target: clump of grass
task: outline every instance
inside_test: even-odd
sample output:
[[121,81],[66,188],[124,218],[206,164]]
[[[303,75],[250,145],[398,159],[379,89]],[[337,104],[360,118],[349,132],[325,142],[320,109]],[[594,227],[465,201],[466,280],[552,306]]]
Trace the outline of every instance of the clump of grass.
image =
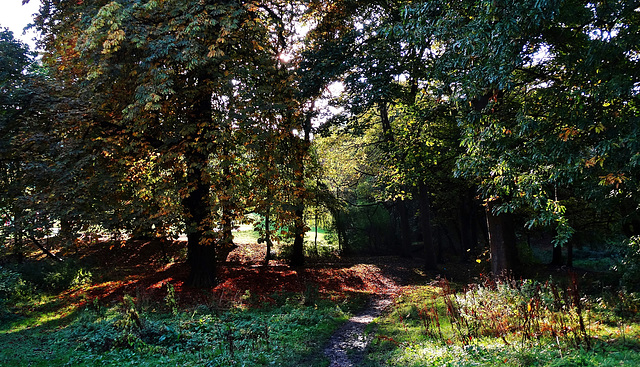
[[585,307],[583,299],[580,295],[576,275],[572,274],[568,287],[564,288],[552,281],[541,282],[529,280],[517,280],[507,277],[495,279],[486,277],[480,283],[472,284],[463,292],[457,295],[452,293],[446,281],[440,281],[447,310],[446,315],[450,321],[456,340],[465,345],[474,339],[488,336],[501,339],[506,344],[518,341],[524,344],[543,339],[551,339],[564,345],[571,344],[576,347],[590,348],[590,338],[585,323]]
[[[580,294],[577,276],[572,275],[564,286],[554,281],[517,280],[511,277],[483,278],[457,291],[446,279],[440,279],[429,286],[408,288],[397,300],[392,311],[378,321],[378,334],[370,359],[371,364],[394,365],[510,365],[544,365],[558,358],[570,365],[581,354],[588,360],[612,359],[618,348],[627,350],[629,341],[638,335],[638,327],[630,327],[631,319],[624,319],[627,327],[605,328],[596,317],[616,312],[614,307],[607,313]],[[640,352],[624,353],[623,360],[640,361]],[[635,350],[640,346],[636,339],[634,346]]]

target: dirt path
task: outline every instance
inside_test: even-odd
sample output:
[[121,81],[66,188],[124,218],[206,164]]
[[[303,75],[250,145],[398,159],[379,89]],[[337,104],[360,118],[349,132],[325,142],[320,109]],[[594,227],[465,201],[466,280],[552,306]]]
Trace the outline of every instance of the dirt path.
[[327,346],[324,350],[324,354],[329,358],[331,367],[346,367],[357,366],[362,360],[367,347],[374,335],[365,335],[364,331],[367,325],[372,322],[375,318],[381,315],[385,308],[389,306],[392,302],[391,295],[381,295],[370,300],[369,305],[359,313],[351,318],[339,329],[333,334]]
[[378,293],[370,299],[366,307],[357,314],[351,318],[340,328],[333,334],[324,350],[324,354],[330,359],[330,367],[350,367],[359,365],[364,358],[367,347],[373,338],[373,334],[365,335],[364,330],[374,319],[378,317],[392,304],[394,295],[400,290],[400,283],[404,283],[408,276],[408,268],[396,269],[392,270],[393,276],[385,276],[383,282],[386,286],[384,291]]

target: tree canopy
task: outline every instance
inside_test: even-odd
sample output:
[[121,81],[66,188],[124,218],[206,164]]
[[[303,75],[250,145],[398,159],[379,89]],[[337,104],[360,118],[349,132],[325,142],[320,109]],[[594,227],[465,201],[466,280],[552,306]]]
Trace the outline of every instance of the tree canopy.
[[[517,228],[554,231],[556,246],[570,243],[579,231],[597,224],[610,233],[632,234],[638,231],[639,172],[640,14],[638,1],[591,2],[578,0],[476,1],[270,1],[259,2],[192,0],[43,0],[34,24],[42,32],[38,62],[6,31],[0,32],[1,169],[3,193],[0,199],[5,237],[38,239],[52,234],[54,226],[72,241],[73,233],[93,226],[134,236],[187,236],[191,285],[204,286],[216,283],[216,261],[223,261],[233,248],[233,229],[251,213],[261,216],[261,240],[270,247],[273,238],[292,239],[290,264],[304,265],[305,211],[310,206],[328,208],[341,249],[347,251],[351,243],[413,256],[418,242],[427,269],[435,269],[446,240],[461,258],[486,238],[491,247],[495,273],[513,266]],[[328,103],[342,111],[321,119],[318,106]],[[344,88],[339,96],[327,97],[326,90],[337,82]],[[388,228],[385,238],[371,234],[373,228]],[[484,210],[489,225],[478,218]]]

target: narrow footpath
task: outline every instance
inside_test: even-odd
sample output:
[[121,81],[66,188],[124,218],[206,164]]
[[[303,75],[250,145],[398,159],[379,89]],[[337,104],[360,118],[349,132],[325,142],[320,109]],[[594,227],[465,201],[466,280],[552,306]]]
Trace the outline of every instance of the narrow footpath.
[[363,359],[368,345],[373,337],[373,334],[366,335],[364,333],[366,326],[382,313],[392,302],[392,294],[384,294],[373,297],[372,298],[366,308],[351,318],[339,329],[333,334],[327,346],[324,350],[324,354],[330,359],[330,367],[348,367],[357,366]]
[[416,261],[399,260],[391,258],[386,259],[376,264],[385,270],[378,276],[377,283],[383,285],[383,289],[373,295],[365,308],[351,318],[333,334],[324,350],[324,355],[330,359],[330,367],[352,367],[360,365],[366,355],[368,346],[374,337],[376,333],[365,333],[366,326],[382,314],[392,303],[394,298],[400,290],[402,285],[415,275],[414,270],[422,264]]

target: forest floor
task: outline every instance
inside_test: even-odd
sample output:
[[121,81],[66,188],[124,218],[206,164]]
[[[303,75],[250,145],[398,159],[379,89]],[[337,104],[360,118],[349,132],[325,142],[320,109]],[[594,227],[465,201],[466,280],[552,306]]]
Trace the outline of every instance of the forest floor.
[[[177,256],[184,243],[176,242],[139,241],[135,246],[130,243],[125,247],[100,248],[86,255],[93,258],[114,259],[112,264],[108,259],[105,265],[116,273],[129,274],[119,282],[112,281],[95,285],[90,298],[113,302],[128,293],[142,294],[152,302],[161,302],[166,295],[166,284],[172,284],[183,307],[206,303],[222,308],[245,303],[250,307],[273,302],[276,294],[315,292],[320,296],[337,301],[350,297],[363,296],[364,305],[338,329],[332,335],[323,350],[331,367],[347,367],[359,365],[374,334],[364,330],[393,303],[393,299],[403,287],[426,276],[417,270],[421,265],[419,260],[401,259],[397,257],[369,257],[335,258],[319,260],[310,259],[304,269],[291,269],[284,261],[272,260],[268,266],[264,266],[263,261],[265,254],[264,247],[253,243],[243,243],[229,255],[228,262],[220,265],[219,272],[221,283],[208,292],[183,286],[188,270],[184,263],[171,263],[170,257]],[[123,262],[117,259],[128,258]],[[126,253],[135,248],[134,252]]]
[[[356,366],[372,337],[364,335],[365,327],[383,312],[404,284],[425,276],[416,271],[420,263],[394,257],[365,257],[343,258],[334,256],[308,259],[305,268],[291,268],[284,260],[271,260],[268,266],[264,266],[265,247],[251,242],[241,243],[229,256],[226,262],[218,264],[219,284],[209,289],[190,288],[185,283],[190,268],[184,262],[186,245],[184,241],[134,240],[104,242],[106,241],[81,242],[77,248],[56,253],[66,261],[61,264],[53,262],[37,251],[31,254],[20,264],[5,264],[20,273],[27,282],[36,286],[49,296],[26,300],[12,312],[14,316],[0,315],[0,339],[11,348],[15,347],[15,355],[20,354],[25,340],[49,337],[73,324],[87,312],[112,309],[122,310],[128,296],[135,302],[136,309],[151,313],[170,314],[169,297],[181,313],[194,312],[204,306],[217,314],[235,309],[274,309],[293,302],[304,307],[325,301],[348,310],[347,316],[354,315],[341,326],[337,323],[312,353],[303,358],[302,364],[317,365],[319,359],[328,358],[331,366]],[[0,364],[4,361],[15,361],[10,357],[0,356]]]
[[71,302],[77,301],[81,305],[88,302],[112,303],[127,294],[142,296],[144,302],[162,301],[166,296],[167,285],[171,284],[182,308],[203,304],[223,308],[235,305],[257,306],[273,303],[279,294],[294,293],[314,293],[320,297],[335,300],[371,294],[390,295],[397,291],[399,285],[421,276],[416,270],[420,263],[394,257],[363,257],[308,259],[305,268],[292,268],[283,260],[271,260],[268,266],[264,266],[264,249],[262,245],[251,243],[240,244],[229,256],[227,262],[218,264],[219,285],[207,290],[192,288],[185,285],[189,269],[181,254],[185,251],[186,245],[183,241],[129,241],[121,244],[117,243],[86,247],[77,258],[80,263],[89,265],[98,272],[91,285],[83,287],[80,295],[72,290],[61,294]]
[[[21,264],[3,264],[0,283],[7,282],[17,273],[24,283],[14,282],[24,295],[12,305],[0,299],[0,342],[7,347],[0,354],[0,365],[89,365],[99,355],[104,366],[119,365],[123,359],[131,359],[131,365],[293,365],[340,367],[365,366],[394,365],[426,365],[426,356],[452,356],[433,362],[456,365],[481,361],[485,354],[500,356],[479,364],[492,366],[505,361],[517,366],[539,355],[552,361],[558,350],[545,344],[511,353],[512,340],[499,339],[505,350],[477,341],[473,349],[456,347],[460,334],[445,303],[451,297],[446,289],[452,287],[463,293],[470,290],[496,291],[495,284],[481,285],[484,262],[448,263],[432,273],[423,273],[420,260],[389,256],[371,257],[309,257],[305,268],[292,268],[281,260],[274,260],[264,267],[264,247],[247,240],[230,254],[227,262],[218,264],[219,285],[208,289],[195,289],[185,285],[189,270],[184,261],[186,246],[185,241],[129,241],[83,243],[72,251],[57,253],[66,260],[61,264],[51,262],[38,253],[33,253]],[[593,299],[589,324],[593,341],[603,340],[602,347],[610,361],[640,362],[637,316],[637,303],[622,304],[614,293],[609,304],[599,292]],[[542,289],[549,279],[567,279],[567,270],[538,265],[524,271],[531,273],[527,278],[541,280],[537,298],[552,297]],[[604,289],[604,273],[583,271],[577,273],[584,290]],[[507,288],[488,297],[508,301],[525,288]],[[560,353],[567,358],[588,358],[564,346]],[[510,328],[489,332],[513,337]],[[518,324],[519,308],[515,307],[513,324]],[[489,323],[507,316],[505,310]],[[611,353],[615,352],[628,353],[620,358]],[[475,288],[466,288],[471,281],[476,283]],[[23,284],[31,284],[36,290],[25,288]],[[478,302],[467,307],[484,307]],[[521,278],[510,283],[524,284]],[[432,352],[416,354],[417,349]],[[540,337],[546,330],[535,331]]]

